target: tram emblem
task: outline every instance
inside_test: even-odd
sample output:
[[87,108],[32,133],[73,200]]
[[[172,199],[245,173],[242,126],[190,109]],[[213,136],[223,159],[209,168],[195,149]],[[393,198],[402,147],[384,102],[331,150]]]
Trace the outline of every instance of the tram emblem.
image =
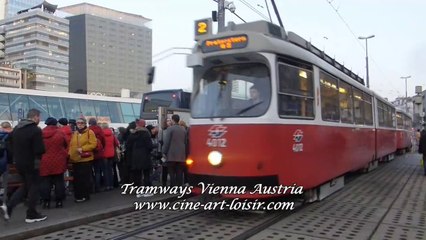
[[212,147],[226,147],[227,139],[223,137],[227,132],[227,127],[222,125],[213,125],[208,131],[208,135],[209,137],[206,142],[207,146]]
[[293,150],[293,152],[302,152],[303,150],[303,142],[302,144],[303,136],[303,131],[299,129],[297,129],[293,134],[293,139],[295,143],[294,143],[292,148]]

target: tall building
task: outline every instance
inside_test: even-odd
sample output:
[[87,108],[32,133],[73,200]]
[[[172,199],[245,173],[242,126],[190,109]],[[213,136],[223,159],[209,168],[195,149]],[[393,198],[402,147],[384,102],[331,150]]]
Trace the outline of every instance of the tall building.
[[0,20],[6,18],[11,17],[15,15],[20,11],[26,9],[28,9],[34,6],[41,4],[44,0],[0,0]]
[[152,30],[144,25],[152,20],[139,15],[121,12],[103,7],[85,3],[59,8],[59,10],[73,15],[66,18],[70,20],[70,67],[69,72],[70,86],[70,92],[94,94],[100,94],[110,96],[120,96],[122,89],[129,89],[131,97],[139,97],[143,93],[151,90],[151,85],[147,85],[147,74],[152,64]]
[[27,10],[21,10],[18,15],[7,18],[0,21],[0,26],[4,26],[5,34],[5,58],[1,61],[32,75],[31,78],[25,78],[26,82],[22,83],[25,88],[41,90],[68,92],[68,71],[69,25],[69,20],[54,15],[57,6],[44,2]]

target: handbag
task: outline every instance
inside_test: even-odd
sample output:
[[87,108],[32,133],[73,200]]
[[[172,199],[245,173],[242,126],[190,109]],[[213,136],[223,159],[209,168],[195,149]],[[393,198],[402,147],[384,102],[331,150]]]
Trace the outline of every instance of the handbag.
[[[83,158],[87,158],[93,155],[92,154],[92,153],[88,151],[81,151],[83,152],[79,153],[80,157]],[[77,144],[80,149],[81,147],[81,146],[79,142],[79,138],[77,134]]]

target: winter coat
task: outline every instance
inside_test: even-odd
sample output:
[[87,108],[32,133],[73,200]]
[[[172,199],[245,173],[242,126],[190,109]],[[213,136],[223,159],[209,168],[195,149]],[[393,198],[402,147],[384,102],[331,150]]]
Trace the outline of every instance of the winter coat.
[[152,145],[151,136],[149,132],[146,128],[137,128],[135,132],[130,134],[126,142],[126,163],[132,170],[136,170],[149,169],[152,167],[151,154],[150,154],[153,147]]
[[13,163],[11,147],[10,143],[11,133],[2,129],[0,129],[0,140],[3,140],[4,138],[5,148],[1,150],[3,151],[0,158],[0,175],[7,171],[7,165]]
[[45,147],[42,136],[42,131],[33,120],[25,119],[20,121],[13,131],[11,140],[12,147],[13,157],[16,167],[19,172],[31,172],[40,167],[40,163],[41,157],[45,152]]
[[100,151],[95,151],[94,159],[103,159],[104,157],[104,156],[105,140],[104,132],[103,132],[102,128],[96,125],[92,125],[94,126],[90,126],[89,129],[93,131],[95,135],[97,140],[101,142],[102,146],[102,150]]
[[420,139],[419,144],[419,148],[418,152],[421,153],[423,153],[423,155],[426,155],[426,130],[422,130]]
[[104,158],[113,158],[115,155],[115,151],[116,149],[119,145],[119,143],[117,139],[113,133],[111,129],[107,128],[103,130],[105,138],[104,154]]
[[2,129],[0,129],[0,139],[2,139],[6,136],[4,135],[9,135],[6,138],[5,142],[6,144],[6,148],[7,162],[8,164],[12,164],[13,162],[13,155],[11,141],[12,136],[12,132],[5,131]]
[[65,126],[58,128],[64,133],[67,143],[68,146],[69,144],[73,133],[70,126]]
[[[69,153],[71,162],[75,163],[84,162],[88,162],[94,160],[94,156],[93,151],[96,147],[97,143],[97,140],[95,134],[90,129],[86,128],[81,135],[78,131],[74,132],[71,139],[69,149]],[[91,152],[91,155],[89,157],[83,158],[80,155],[80,154],[77,149],[79,148],[81,147],[83,152]]]
[[40,167],[40,176],[45,176],[62,174],[66,171],[67,167],[67,163],[68,153],[67,151],[68,145],[65,134],[60,130],[57,126],[49,125],[42,130],[43,140],[46,147],[46,152],[42,156]]
[[174,125],[172,126],[167,128],[164,138],[164,144],[162,148],[162,152],[166,155],[167,162],[185,162],[186,154],[186,133],[185,129],[178,125]]

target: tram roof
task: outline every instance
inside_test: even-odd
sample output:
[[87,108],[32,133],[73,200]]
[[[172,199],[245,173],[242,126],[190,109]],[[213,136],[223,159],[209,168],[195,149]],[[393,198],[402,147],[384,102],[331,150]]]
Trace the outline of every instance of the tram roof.
[[293,57],[297,59],[311,63],[331,73],[344,80],[349,81],[350,77],[351,84],[355,83],[357,87],[361,88],[365,91],[372,91],[364,86],[364,80],[342,64],[341,64],[307,41],[295,33],[291,32],[286,33],[284,29],[267,21],[257,21],[248,23],[240,24],[229,23],[224,32],[220,32],[216,34],[209,34],[201,36],[197,36],[198,44],[195,49],[195,52],[202,51],[203,43],[207,40],[217,40],[226,37],[246,35],[248,39],[246,46],[236,49],[229,49],[221,51],[215,51],[203,53],[207,57],[212,56],[240,53],[243,51],[250,52],[271,52],[287,56]]

